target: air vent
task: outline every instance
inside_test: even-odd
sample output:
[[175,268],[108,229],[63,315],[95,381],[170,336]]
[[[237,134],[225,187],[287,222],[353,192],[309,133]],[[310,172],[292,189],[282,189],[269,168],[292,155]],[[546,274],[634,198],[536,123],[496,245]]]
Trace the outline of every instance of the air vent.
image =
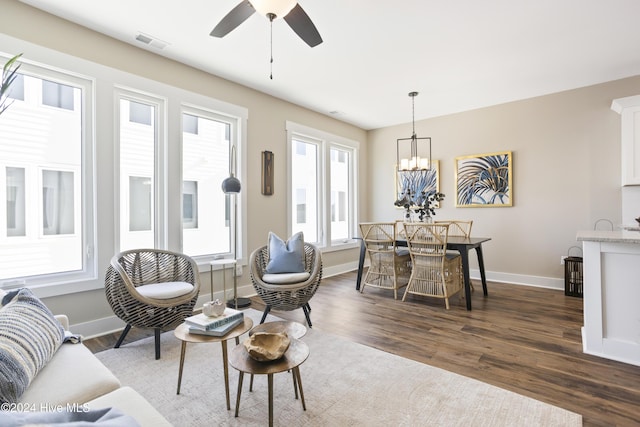
[[140,32],[136,35],[135,39],[140,42],[152,47],[159,49],[164,49],[169,43],[163,41],[146,34]]

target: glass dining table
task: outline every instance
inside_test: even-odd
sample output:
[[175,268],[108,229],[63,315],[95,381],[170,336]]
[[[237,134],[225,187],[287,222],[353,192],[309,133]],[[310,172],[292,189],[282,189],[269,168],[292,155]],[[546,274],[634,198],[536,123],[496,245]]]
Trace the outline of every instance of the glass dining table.
[[[469,250],[475,249],[477,256],[484,296],[488,296],[486,279],[482,249],[482,244],[492,239],[488,237],[472,237],[452,236],[447,239],[447,250],[455,250],[459,252],[461,257],[463,271],[466,306],[467,310],[472,310],[471,297],[471,285],[469,261]],[[360,289],[364,264],[366,255],[366,249],[364,240],[360,239],[361,243],[356,284],[356,290]],[[396,240],[396,246],[407,246],[407,240]]]

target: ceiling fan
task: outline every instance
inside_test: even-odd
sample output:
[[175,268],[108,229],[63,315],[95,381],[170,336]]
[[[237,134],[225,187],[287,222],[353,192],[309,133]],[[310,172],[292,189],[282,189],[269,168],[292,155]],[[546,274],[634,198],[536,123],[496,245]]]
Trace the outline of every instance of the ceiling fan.
[[323,41],[317,29],[309,17],[296,0],[243,0],[222,19],[211,32],[210,35],[214,37],[222,38],[237,27],[257,11],[265,16],[272,22],[277,18],[283,18],[298,36],[311,47],[315,47]]

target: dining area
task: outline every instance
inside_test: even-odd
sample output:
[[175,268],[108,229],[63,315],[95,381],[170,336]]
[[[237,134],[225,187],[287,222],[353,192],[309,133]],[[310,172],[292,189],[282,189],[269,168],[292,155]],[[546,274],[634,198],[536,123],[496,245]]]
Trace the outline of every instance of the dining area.
[[[359,223],[361,243],[356,282],[356,290],[362,292],[368,287],[393,290],[395,300],[399,298],[399,291],[403,289],[401,298],[403,302],[410,295],[444,299],[446,310],[450,309],[449,298],[463,291],[467,310],[472,310],[472,294],[474,290],[470,275],[470,253],[473,249],[476,254],[484,298],[488,296],[482,244],[491,241],[490,237],[471,236],[473,220],[445,220],[433,221],[430,217],[428,221],[405,221],[369,222]],[[364,268],[368,257],[369,263],[368,268]]]

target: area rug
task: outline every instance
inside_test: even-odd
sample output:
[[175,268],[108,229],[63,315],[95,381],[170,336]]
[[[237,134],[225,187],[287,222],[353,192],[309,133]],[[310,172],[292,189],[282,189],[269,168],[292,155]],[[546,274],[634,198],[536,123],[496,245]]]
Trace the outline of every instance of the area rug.
[[[286,372],[274,375],[274,425],[285,426],[555,426],[582,426],[582,417],[578,414],[472,379],[381,351],[315,330],[309,330],[303,338],[310,348],[310,356],[300,367],[306,407],[304,412],[300,400],[295,400],[291,375]],[[245,379],[238,418],[234,418],[238,373],[230,366],[231,411],[226,410],[220,343],[188,344],[180,395],[176,394],[180,352],[180,342],[170,331],[161,335],[162,355],[160,360],[154,360],[154,342],[152,337],[98,353],[97,357],[126,385],[131,386],[141,394],[175,426],[263,426],[268,424],[267,380],[265,376],[255,376],[253,390],[249,392],[248,375]],[[261,313],[248,308],[244,313],[258,324]],[[267,320],[280,320],[270,315]],[[228,345],[236,345],[232,339]]]

